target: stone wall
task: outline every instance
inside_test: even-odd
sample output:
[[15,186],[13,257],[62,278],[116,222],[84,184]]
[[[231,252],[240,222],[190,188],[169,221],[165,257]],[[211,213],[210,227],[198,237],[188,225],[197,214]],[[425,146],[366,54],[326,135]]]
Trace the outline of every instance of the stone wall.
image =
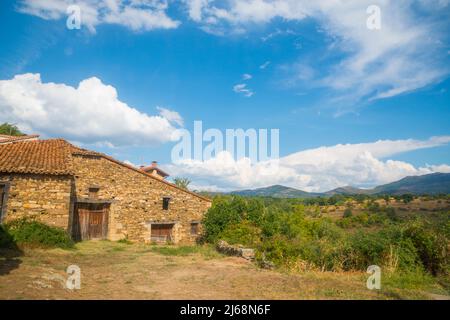
[[68,176],[58,176],[27,174],[2,174],[0,177],[0,183],[6,183],[10,186],[7,194],[6,209],[3,213],[3,222],[7,222],[16,219],[24,217],[34,217],[38,220],[52,226],[55,226],[67,229],[69,225],[70,199],[72,178]]
[[[101,157],[82,155],[78,155],[73,158],[75,173],[76,197],[85,199],[89,198],[89,188],[99,188],[96,198],[100,200],[112,201],[110,208],[109,228],[108,232],[110,240],[116,240],[127,238],[132,241],[149,242],[151,233],[151,223],[163,223],[174,222],[173,238],[174,243],[194,243],[201,231],[201,225],[196,235],[191,235],[191,222],[200,221],[207,210],[210,206],[210,202],[190,193],[183,191],[168,184]],[[168,211],[163,209],[163,197],[171,197]]]

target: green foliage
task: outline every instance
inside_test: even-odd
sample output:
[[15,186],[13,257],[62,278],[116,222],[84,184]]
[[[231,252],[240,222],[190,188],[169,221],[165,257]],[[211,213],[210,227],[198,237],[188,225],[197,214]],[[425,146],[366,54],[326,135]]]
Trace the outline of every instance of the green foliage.
[[178,187],[183,189],[188,190],[188,187],[191,182],[191,180],[187,178],[182,178],[176,177],[178,178],[174,178],[174,184],[178,186]]
[[16,244],[25,245],[47,247],[72,248],[74,244],[67,232],[62,229],[50,226],[33,220],[25,219],[17,219],[5,224],[5,230],[10,234]]
[[311,214],[317,204],[305,205],[304,200],[292,199],[259,199],[221,196],[214,199],[212,207],[205,216],[204,223],[205,239],[212,244],[221,238],[232,244],[240,244],[255,248],[258,260],[268,260],[279,266],[300,268],[311,268],[334,271],[345,270],[366,270],[369,265],[377,264],[389,273],[394,271],[419,273],[424,272],[435,275],[446,274],[450,269],[448,254],[450,234],[450,213],[431,213],[423,216],[417,215],[408,218],[399,216],[393,207],[381,207],[374,201],[368,201],[367,212],[352,214],[350,207],[346,211],[343,218],[336,220]]
[[401,200],[406,204],[414,200],[414,196],[410,194],[405,194],[401,196]]
[[344,211],[343,216],[343,218],[348,218],[352,216],[353,214],[352,215],[352,210],[349,208],[348,208]]
[[230,244],[240,244],[246,246],[250,246],[259,245],[261,238],[261,229],[255,226],[248,220],[245,220],[238,224],[228,225],[221,233],[219,238],[226,241]]
[[209,242],[213,243],[219,240],[219,236],[228,226],[237,224],[244,220],[247,220],[257,225],[262,224],[264,213],[264,205],[257,199],[246,199],[239,197],[219,197],[215,198],[212,206],[205,215],[203,221],[203,225],[205,230],[204,239]]
[[119,240],[118,239],[117,243],[125,244],[129,245],[133,243],[126,238],[124,238]]
[[448,272],[450,269],[450,262],[448,254],[449,243],[448,239],[444,234],[437,232],[436,228],[421,221],[417,221],[408,225],[405,230],[405,236],[411,240],[417,250],[424,267],[428,271],[434,275],[441,273]]
[[24,135],[18,128],[18,127],[12,124],[6,123],[4,123],[0,125],[0,134],[7,135],[16,136],[20,136]]

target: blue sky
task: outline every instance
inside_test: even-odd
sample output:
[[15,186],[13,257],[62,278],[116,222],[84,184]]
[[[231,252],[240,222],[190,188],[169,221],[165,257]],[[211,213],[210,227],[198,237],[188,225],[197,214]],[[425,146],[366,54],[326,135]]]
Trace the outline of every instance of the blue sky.
[[[346,184],[366,187],[395,180],[408,175],[450,170],[449,122],[450,118],[450,48],[449,35],[450,7],[447,1],[352,1],[339,5],[318,1],[315,5],[302,1],[278,0],[207,1],[203,0],[169,1],[102,1],[98,0],[68,1],[1,1],[0,6],[0,36],[2,43],[0,54],[0,120],[16,123],[27,132],[40,134],[45,138],[62,137],[88,148],[108,153],[137,165],[157,160],[174,175],[190,177],[197,189],[225,190],[256,187],[279,183],[311,191],[324,190]],[[202,120],[204,128],[257,128],[280,128],[280,157],[292,159],[296,155],[304,160],[286,161],[279,174],[260,176],[256,167],[225,157],[209,163],[171,164],[170,152],[175,143],[169,137],[172,130],[181,127],[192,130],[193,120]],[[81,6],[82,29],[68,30],[66,9],[71,3]],[[369,30],[366,26],[368,4],[377,4],[381,9],[381,30]],[[385,149],[380,154],[373,149],[377,140]],[[339,152],[339,144],[347,145],[345,155]],[[236,84],[249,91],[235,92]],[[86,81],[81,92],[76,89],[82,81]],[[411,144],[405,151],[397,146]]]

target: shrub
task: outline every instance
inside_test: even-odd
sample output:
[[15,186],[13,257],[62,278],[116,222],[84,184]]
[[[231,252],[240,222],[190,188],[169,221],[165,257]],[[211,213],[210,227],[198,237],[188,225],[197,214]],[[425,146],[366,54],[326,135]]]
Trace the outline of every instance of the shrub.
[[235,225],[244,220],[247,220],[258,226],[262,224],[264,219],[265,211],[264,205],[260,199],[245,199],[241,197],[234,196],[232,197],[217,197],[215,198],[212,206],[205,215],[203,219],[204,233],[204,239],[208,242],[216,242],[223,231],[229,226]]
[[409,224],[404,231],[406,237],[408,237],[417,249],[419,255],[422,263],[426,270],[435,275],[441,273],[445,273],[449,271],[450,263],[448,255],[448,240],[444,234],[435,231],[431,226],[427,226],[422,222],[415,221]]
[[205,218],[206,233],[213,242],[220,237],[232,244],[240,244],[252,246],[256,249],[256,257],[258,261],[272,262],[276,265],[291,268],[313,268],[332,271],[349,270],[366,270],[369,265],[377,264],[390,274],[396,271],[403,273],[411,273],[448,274],[450,267],[448,253],[450,234],[450,214],[446,212],[433,216],[417,216],[402,220],[392,207],[380,208],[375,202],[369,203],[367,212],[342,218],[336,221],[323,217],[313,217],[307,212],[318,203],[312,200],[310,207],[304,205],[307,201],[267,199],[261,202],[235,197],[221,197],[215,202]]
[[245,210],[245,204],[243,200],[239,198],[234,198],[231,200],[227,198],[223,197],[217,197],[213,203],[212,207],[208,210],[203,219],[204,233],[204,237],[206,241],[212,243],[218,240],[220,233],[229,225],[236,224],[242,220],[242,215]]
[[33,220],[25,219],[18,219],[5,224],[5,229],[12,237],[15,242],[20,245],[26,245],[48,247],[71,248],[74,244],[67,232],[62,229],[50,226]]
[[344,211],[343,216],[345,218],[347,218],[352,216],[352,210],[349,208],[348,208]]
[[401,196],[401,200],[406,204],[407,204],[414,200],[414,196],[410,194],[405,194]]
[[388,207],[386,210],[387,217],[392,221],[394,221],[396,222],[400,220],[398,215],[394,207]]
[[220,234],[220,238],[226,241],[230,244],[240,244],[245,246],[249,246],[253,247],[259,245],[261,238],[261,229],[253,225],[249,221],[245,220],[238,224],[229,226]]
[[130,245],[132,244],[132,242],[126,238],[125,238],[118,240],[117,243],[125,244]]

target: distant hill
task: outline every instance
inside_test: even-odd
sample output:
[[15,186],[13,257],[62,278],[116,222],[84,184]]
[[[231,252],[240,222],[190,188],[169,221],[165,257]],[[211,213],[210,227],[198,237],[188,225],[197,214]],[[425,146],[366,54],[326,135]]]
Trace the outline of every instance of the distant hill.
[[243,196],[257,196],[266,197],[287,198],[303,198],[316,197],[322,195],[318,193],[311,193],[293,188],[288,187],[280,185],[274,185],[268,187],[249,190],[234,191],[229,193],[231,194]]
[[336,195],[340,195],[359,194],[370,194],[371,190],[369,189],[360,189],[355,187],[349,186],[344,186],[346,187],[341,187],[325,192],[324,195],[331,196]]
[[376,187],[372,189],[361,189],[349,186],[341,187],[322,193],[312,193],[281,185],[277,185],[249,190],[233,191],[228,194],[244,196],[257,196],[283,198],[298,198],[327,197],[335,195],[341,195],[364,194],[373,195],[388,194],[392,195],[413,194],[450,194],[450,173],[435,173],[431,174],[418,176],[408,176],[398,181]]
[[387,194],[398,195],[407,193],[416,194],[450,194],[450,173],[434,173],[426,175],[418,176],[412,176],[406,177],[398,181],[391,183],[379,186],[371,190],[371,194]]

